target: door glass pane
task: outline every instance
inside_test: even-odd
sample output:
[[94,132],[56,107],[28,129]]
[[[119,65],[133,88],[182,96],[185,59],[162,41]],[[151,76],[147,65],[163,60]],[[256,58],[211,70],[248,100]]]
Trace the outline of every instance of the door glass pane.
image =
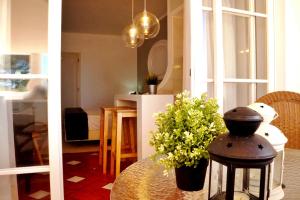
[[[27,94],[28,95],[32,94],[32,92],[38,92],[38,93],[40,95],[46,95],[39,93],[40,92],[44,93],[43,92],[44,87],[47,87],[47,81],[42,79],[35,79],[31,80],[27,79],[0,79],[0,96],[1,94],[3,95],[7,94],[6,97],[7,99],[14,98],[17,96],[20,96],[20,98],[27,98]],[[16,94],[19,92],[20,92],[20,94]]]
[[31,53],[33,54],[14,54],[16,55],[10,54],[4,54],[0,55],[0,74],[40,74],[47,75],[48,67],[48,59],[47,54]]
[[212,1],[214,0],[203,0],[202,2],[203,6],[212,7]]
[[266,0],[255,0],[255,11],[259,13],[266,13]]
[[228,7],[244,10],[248,10],[249,8],[249,4],[248,0],[223,0],[223,1],[222,5],[226,7]]
[[207,62],[207,78],[212,79],[213,79],[214,67],[213,45],[213,19],[212,12],[210,11],[204,11],[203,14],[203,19],[204,25],[203,29],[203,33],[205,44],[204,48],[205,50],[206,58],[204,58]]
[[[244,17],[228,14],[223,14],[223,36],[224,54],[225,76],[226,78],[255,79],[255,78],[262,79],[267,79],[266,39],[266,22],[264,18],[252,17],[254,18]],[[253,26],[251,26],[250,19],[255,19]],[[254,59],[251,60],[251,52],[255,54]],[[251,44],[252,44],[254,50],[251,51]],[[251,36],[251,32],[254,32],[253,36]]]
[[207,93],[208,97],[213,98],[214,98],[214,84],[215,83],[211,82],[207,84]]
[[32,174],[12,175],[6,176],[1,176],[0,181],[0,200],[14,200],[18,199],[21,200],[40,199],[47,200],[51,199],[50,197],[50,193],[49,174],[47,173],[36,173]]
[[[0,168],[6,168],[23,166],[46,165],[48,164],[48,150],[47,101],[47,82],[44,80],[27,80],[29,87],[28,91],[16,93],[15,92],[7,93],[3,96],[0,96],[0,119],[1,128],[0,133],[3,139],[0,140],[0,144],[2,152],[0,155]],[[9,81],[22,81],[17,79]],[[0,80],[0,81],[5,82],[4,80]]]
[[224,54],[225,76],[227,78],[245,78],[249,77],[248,67],[249,65],[249,41],[248,18],[227,14],[223,14],[223,36]]
[[267,93],[267,84],[261,83],[256,84],[254,83],[224,83],[224,112],[228,112],[227,111],[236,107],[242,106],[246,106],[254,102],[251,101],[252,95],[254,95],[254,99],[256,99],[263,95]]
[[[223,6],[237,9],[249,11],[253,11],[261,13],[266,13],[266,1],[264,0],[223,0]],[[252,9],[250,5],[253,1],[254,5]]]
[[255,33],[256,39],[256,75],[257,79],[267,79],[267,37],[266,32],[267,34],[266,25],[266,19],[264,18],[259,17],[255,17],[256,22],[255,25],[255,29],[256,29]]
[[269,85],[265,84],[256,84],[256,99],[257,99],[265,95],[265,93],[266,95],[268,90],[267,86]]

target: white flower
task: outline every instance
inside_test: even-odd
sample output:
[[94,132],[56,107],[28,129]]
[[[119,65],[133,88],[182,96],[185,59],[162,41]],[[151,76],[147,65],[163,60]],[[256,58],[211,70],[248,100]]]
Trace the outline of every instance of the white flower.
[[190,132],[186,131],[184,133],[187,141],[189,141],[193,140],[193,133],[188,133]]
[[158,148],[160,152],[164,152],[164,146],[161,144],[159,148]]
[[182,96],[182,94],[180,93],[176,95],[176,98],[181,98]]
[[168,159],[173,159],[174,155],[170,152],[168,154]]
[[186,138],[188,138],[190,134],[188,131],[185,131],[184,133]]
[[167,132],[164,133],[166,139],[167,138],[169,137],[169,133]]

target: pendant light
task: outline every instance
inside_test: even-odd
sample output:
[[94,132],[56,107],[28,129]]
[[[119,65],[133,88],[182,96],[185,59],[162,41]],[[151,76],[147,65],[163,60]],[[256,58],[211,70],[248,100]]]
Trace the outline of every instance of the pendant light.
[[145,39],[147,39],[155,37],[159,32],[160,28],[160,24],[158,19],[155,15],[151,13],[146,10],[146,0],[144,0],[144,11],[138,14],[135,18],[135,24],[143,30]]
[[138,47],[142,45],[144,41],[144,35],[142,31],[139,27],[135,25],[133,18],[134,6],[134,0],[132,0],[132,14],[131,16],[132,24],[131,24],[124,28],[124,29],[122,32],[122,39],[124,40],[126,47],[134,48]]

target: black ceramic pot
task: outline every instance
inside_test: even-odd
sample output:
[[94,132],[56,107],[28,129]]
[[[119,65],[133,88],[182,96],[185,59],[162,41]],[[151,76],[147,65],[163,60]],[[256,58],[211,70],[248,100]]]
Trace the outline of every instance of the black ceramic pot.
[[175,168],[176,182],[178,188],[185,191],[197,191],[203,189],[205,178],[207,168],[208,164],[208,160],[206,159],[201,159],[197,167],[196,168],[192,167],[183,166],[179,168]]

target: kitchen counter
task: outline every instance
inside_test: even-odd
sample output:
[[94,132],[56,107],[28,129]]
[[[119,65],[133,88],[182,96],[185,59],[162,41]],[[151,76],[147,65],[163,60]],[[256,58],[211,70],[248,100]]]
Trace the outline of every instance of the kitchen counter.
[[174,99],[174,95],[117,95],[114,97],[115,105],[118,106],[131,106],[137,108],[137,147],[138,161],[149,156],[154,153],[154,149],[149,145],[150,133],[153,130],[155,130],[155,120],[153,116],[154,113],[161,112],[165,110],[167,104],[173,103]]

